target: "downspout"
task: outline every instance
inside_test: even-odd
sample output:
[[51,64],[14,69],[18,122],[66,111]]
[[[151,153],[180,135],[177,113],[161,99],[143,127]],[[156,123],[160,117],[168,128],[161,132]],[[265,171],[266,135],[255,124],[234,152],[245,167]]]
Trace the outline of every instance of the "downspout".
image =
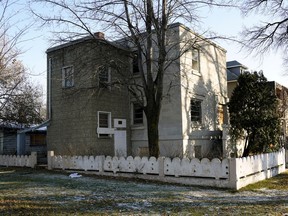
[[48,81],[47,86],[48,84],[47,88],[48,94],[48,117],[47,121],[49,122],[51,118],[51,79],[52,63],[52,58],[49,58],[48,61]]

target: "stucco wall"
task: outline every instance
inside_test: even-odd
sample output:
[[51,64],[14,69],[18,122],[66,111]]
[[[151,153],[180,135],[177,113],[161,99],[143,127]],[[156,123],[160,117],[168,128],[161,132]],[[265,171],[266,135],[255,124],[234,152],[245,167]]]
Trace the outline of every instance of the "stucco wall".
[[[173,47],[168,54],[168,58],[172,59],[178,56],[180,57],[169,66],[164,75],[164,91],[165,97],[162,103],[159,126],[160,150],[160,155],[172,157],[179,156],[186,156],[190,157],[195,156],[195,152],[194,145],[200,145],[205,153],[213,143],[210,138],[211,131],[221,130],[221,124],[218,122],[219,114],[218,106],[225,103],[227,95],[226,72],[226,51],[220,47],[200,37],[196,37],[190,30],[180,25],[175,25],[168,33],[167,40],[168,48]],[[147,136],[146,123],[141,127],[132,127],[132,143],[134,155],[142,149],[148,146],[147,141]],[[190,99],[197,98],[203,100],[202,105],[202,115],[203,117],[201,125],[193,125],[190,120]],[[193,47],[197,47],[200,51],[200,74],[193,74],[191,63],[191,53],[187,52],[183,52],[183,50],[188,50]],[[193,139],[195,130],[197,133],[197,138]]]
[[[204,155],[205,152],[209,152],[209,148],[211,149],[215,142],[213,131],[219,131],[222,129],[220,121],[219,123],[220,113],[219,107],[226,103],[227,94],[226,77],[226,51],[219,46],[189,32],[185,28],[181,28],[180,37],[183,35],[183,41],[182,45],[183,47],[187,46],[189,40],[192,45],[199,50],[199,54],[200,70],[197,72],[192,70],[192,52],[186,52],[181,58],[181,81],[182,121],[183,139],[188,141],[183,142],[184,154],[190,157],[195,157],[195,146],[201,146],[200,155]],[[190,111],[190,99],[197,99],[201,101],[201,116],[202,114],[201,122],[191,122]]]

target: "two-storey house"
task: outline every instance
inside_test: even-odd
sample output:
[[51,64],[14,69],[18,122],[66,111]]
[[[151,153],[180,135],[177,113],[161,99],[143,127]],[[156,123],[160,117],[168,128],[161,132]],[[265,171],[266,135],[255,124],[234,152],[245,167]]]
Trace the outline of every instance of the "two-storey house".
[[[88,37],[51,48],[47,50],[48,62],[48,101],[50,121],[47,133],[48,150],[54,150],[56,154],[89,155],[148,155],[147,125],[145,115],[137,103],[129,93],[123,81],[134,79],[136,83],[140,78],[137,72],[137,66],[133,52],[135,48],[124,40],[112,42],[105,40],[103,34],[99,33],[93,37]],[[159,129],[160,155],[167,156],[202,157],[209,153],[214,144],[222,144],[214,140],[221,135],[221,127],[225,120],[227,92],[226,65],[226,52],[223,48],[195,33],[180,23],[169,25],[167,37],[168,54],[173,60],[166,70],[164,76],[164,94],[160,116]],[[153,47],[153,53],[157,53],[157,47]]]

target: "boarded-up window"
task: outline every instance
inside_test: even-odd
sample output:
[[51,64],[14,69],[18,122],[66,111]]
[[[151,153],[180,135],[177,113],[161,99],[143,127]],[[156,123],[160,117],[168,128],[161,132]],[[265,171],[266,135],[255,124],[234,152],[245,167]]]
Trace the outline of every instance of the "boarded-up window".
[[30,145],[46,145],[46,135],[44,134],[30,134]]
[[223,106],[221,105],[219,106],[218,107],[218,119],[219,125],[222,125],[224,122],[224,113]]

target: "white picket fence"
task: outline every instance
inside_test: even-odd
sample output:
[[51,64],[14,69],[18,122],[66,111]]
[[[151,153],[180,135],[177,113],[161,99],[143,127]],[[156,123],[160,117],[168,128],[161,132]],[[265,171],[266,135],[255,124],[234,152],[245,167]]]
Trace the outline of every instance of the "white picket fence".
[[216,159],[210,160],[206,158],[200,160],[195,158],[191,160],[187,159],[159,157],[157,160],[155,157],[136,157],[134,158],[130,156],[126,158],[122,157],[98,156],[55,156],[53,151],[48,152],[48,169],[78,170],[89,171],[96,171],[96,174],[103,175],[113,175],[156,180],[167,182],[180,183],[195,185],[212,186],[238,189],[252,183],[277,175],[285,170],[285,150],[282,149],[278,152],[258,155],[245,158],[231,158],[222,160]]
[[20,155],[22,156],[16,155],[0,155],[0,166],[5,166],[10,167],[8,166],[17,167],[29,167],[33,168],[36,166],[37,162],[37,152],[32,152],[31,155]]
[[237,189],[258,181],[273,177],[274,176],[285,171],[285,150],[284,148],[277,152],[263,154],[247,157],[230,159],[230,164],[233,168],[233,173],[231,173],[231,181],[235,183]]

